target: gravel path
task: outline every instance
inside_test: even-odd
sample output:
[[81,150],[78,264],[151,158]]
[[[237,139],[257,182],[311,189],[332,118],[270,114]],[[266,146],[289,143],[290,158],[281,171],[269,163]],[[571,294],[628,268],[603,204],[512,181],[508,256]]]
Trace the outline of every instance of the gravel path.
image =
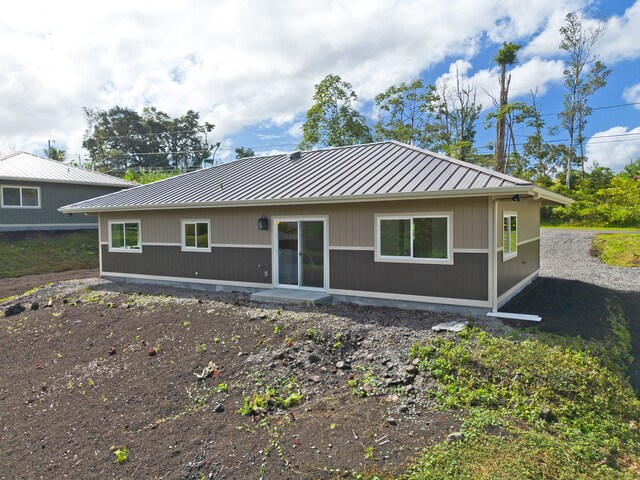
[[559,229],[541,229],[541,263],[540,276],[573,280],[577,280],[606,288],[622,291],[640,292],[640,268],[611,267],[590,255],[591,243],[596,231],[565,230]]

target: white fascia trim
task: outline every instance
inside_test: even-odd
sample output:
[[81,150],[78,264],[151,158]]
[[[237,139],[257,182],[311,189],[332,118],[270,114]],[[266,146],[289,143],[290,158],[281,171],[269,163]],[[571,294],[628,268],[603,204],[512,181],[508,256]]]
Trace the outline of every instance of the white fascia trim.
[[163,276],[140,274],[135,274],[115,272],[101,272],[101,276],[108,277],[116,277],[151,280],[167,281],[185,283],[196,283],[214,285],[234,286],[267,289],[273,288],[273,284],[231,281],[205,279],[197,278]]
[[[522,185],[520,186],[468,189],[459,191],[407,192],[362,195],[350,195],[278,199],[201,202],[167,204],[159,205],[139,205],[104,207],[82,208],[72,208],[62,207],[57,210],[63,213],[91,213],[115,211],[168,210],[204,208],[229,207],[262,207],[266,206],[345,203],[354,203],[397,200],[414,200],[440,198],[457,198],[480,197],[498,195],[509,198],[515,194],[524,195],[535,195],[534,189],[539,188],[532,185]],[[560,195],[552,194],[562,198],[567,198]]]
[[499,296],[497,300],[498,302],[497,308],[499,308],[506,303],[518,293],[537,278],[539,274],[540,270],[538,269],[526,277],[521,281],[506,292]]
[[355,296],[374,298],[393,300],[399,300],[429,303],[445,304],[450,305],[476,307],[491,307],[491,302],[489,301],[461,299],[453,298],[424,296],[378,292],[360,291],[328,288],[327,293],[336,295]]
[[375,247],[371,246],[329,246],[329,250],[336,250],[355,251],[375,251]]
[[123,188],[130,188],[140,186],[139,184],[133,182],[129,183],[106,183],[86,181],[76,180],[51,179],[45,178],[16,177],[6,177],[2,179],[4,180],[17,181],[39,183],[48,183],[61,184],[80,185]]

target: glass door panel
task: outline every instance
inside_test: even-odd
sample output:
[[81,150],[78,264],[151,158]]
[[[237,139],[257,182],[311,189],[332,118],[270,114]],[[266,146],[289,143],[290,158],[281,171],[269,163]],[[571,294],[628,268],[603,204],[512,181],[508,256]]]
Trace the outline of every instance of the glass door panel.
[[324,288],[324,221],[300,221],[300,243],[301,273],[300,286],[307,287]]
[[277,226],[278,238],[278,283],[282,285],[298,285],[298,269],[299,257],[298,252],[299,248],[298,241],[298,221],[279,221]]

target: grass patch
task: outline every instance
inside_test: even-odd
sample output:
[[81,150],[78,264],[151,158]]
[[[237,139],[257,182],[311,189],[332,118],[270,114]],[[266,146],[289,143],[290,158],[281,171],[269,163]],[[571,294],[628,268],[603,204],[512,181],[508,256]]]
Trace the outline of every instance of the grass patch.
[[0,252],[0,278],[13,278],[28,275],[58,272],[77,269],[94,268],[98,267],[98,235],[97,230],[53,234],[49,233],[35,233],[26,235],[22,238],[16,239],[7,234],[0,234],[0,241],[2,245]]
[[[438,386],[433,395],[443,408],[460,411],[463,416],[463,442],[437,444],[427,449],[405,478],[414,480],[450,478],[471,479],[550,478],[562,479],[589,478],[636,478],[640,471],[640,430],[637,422],[640,414],[640,404],[628,382],[620,373],[629,359],[627,355],[600,359],[596,353],[565,345],[553,345],[548,335],[542,341],[534,337],[519,340],[497,337],[476,329],[469,329],[454,339],[437,337],[423,345],[415,344],[409,357],[421,359],[420,367],[437,380]],[[628,343],[623,331],[625,327],[616,312],[612,312],[612,344],[621,345]],[[607,364],[619,371],[612,371]]]
[[640,267],[640,234],[599,234],[594,237],[592,253],[600,258],[605,263],[612,266],[633,267]]

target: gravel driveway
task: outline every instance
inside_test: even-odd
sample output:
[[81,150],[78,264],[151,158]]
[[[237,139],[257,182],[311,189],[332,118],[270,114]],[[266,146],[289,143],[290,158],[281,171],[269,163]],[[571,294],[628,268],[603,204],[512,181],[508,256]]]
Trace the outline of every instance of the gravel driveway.
[[541,263],[540,276],[581,281],[612,290],[640,292],[640,268],[613,267],[605,264],[590,254],[592,240],[597,231],[566,230],[558,229],[541,229]]

